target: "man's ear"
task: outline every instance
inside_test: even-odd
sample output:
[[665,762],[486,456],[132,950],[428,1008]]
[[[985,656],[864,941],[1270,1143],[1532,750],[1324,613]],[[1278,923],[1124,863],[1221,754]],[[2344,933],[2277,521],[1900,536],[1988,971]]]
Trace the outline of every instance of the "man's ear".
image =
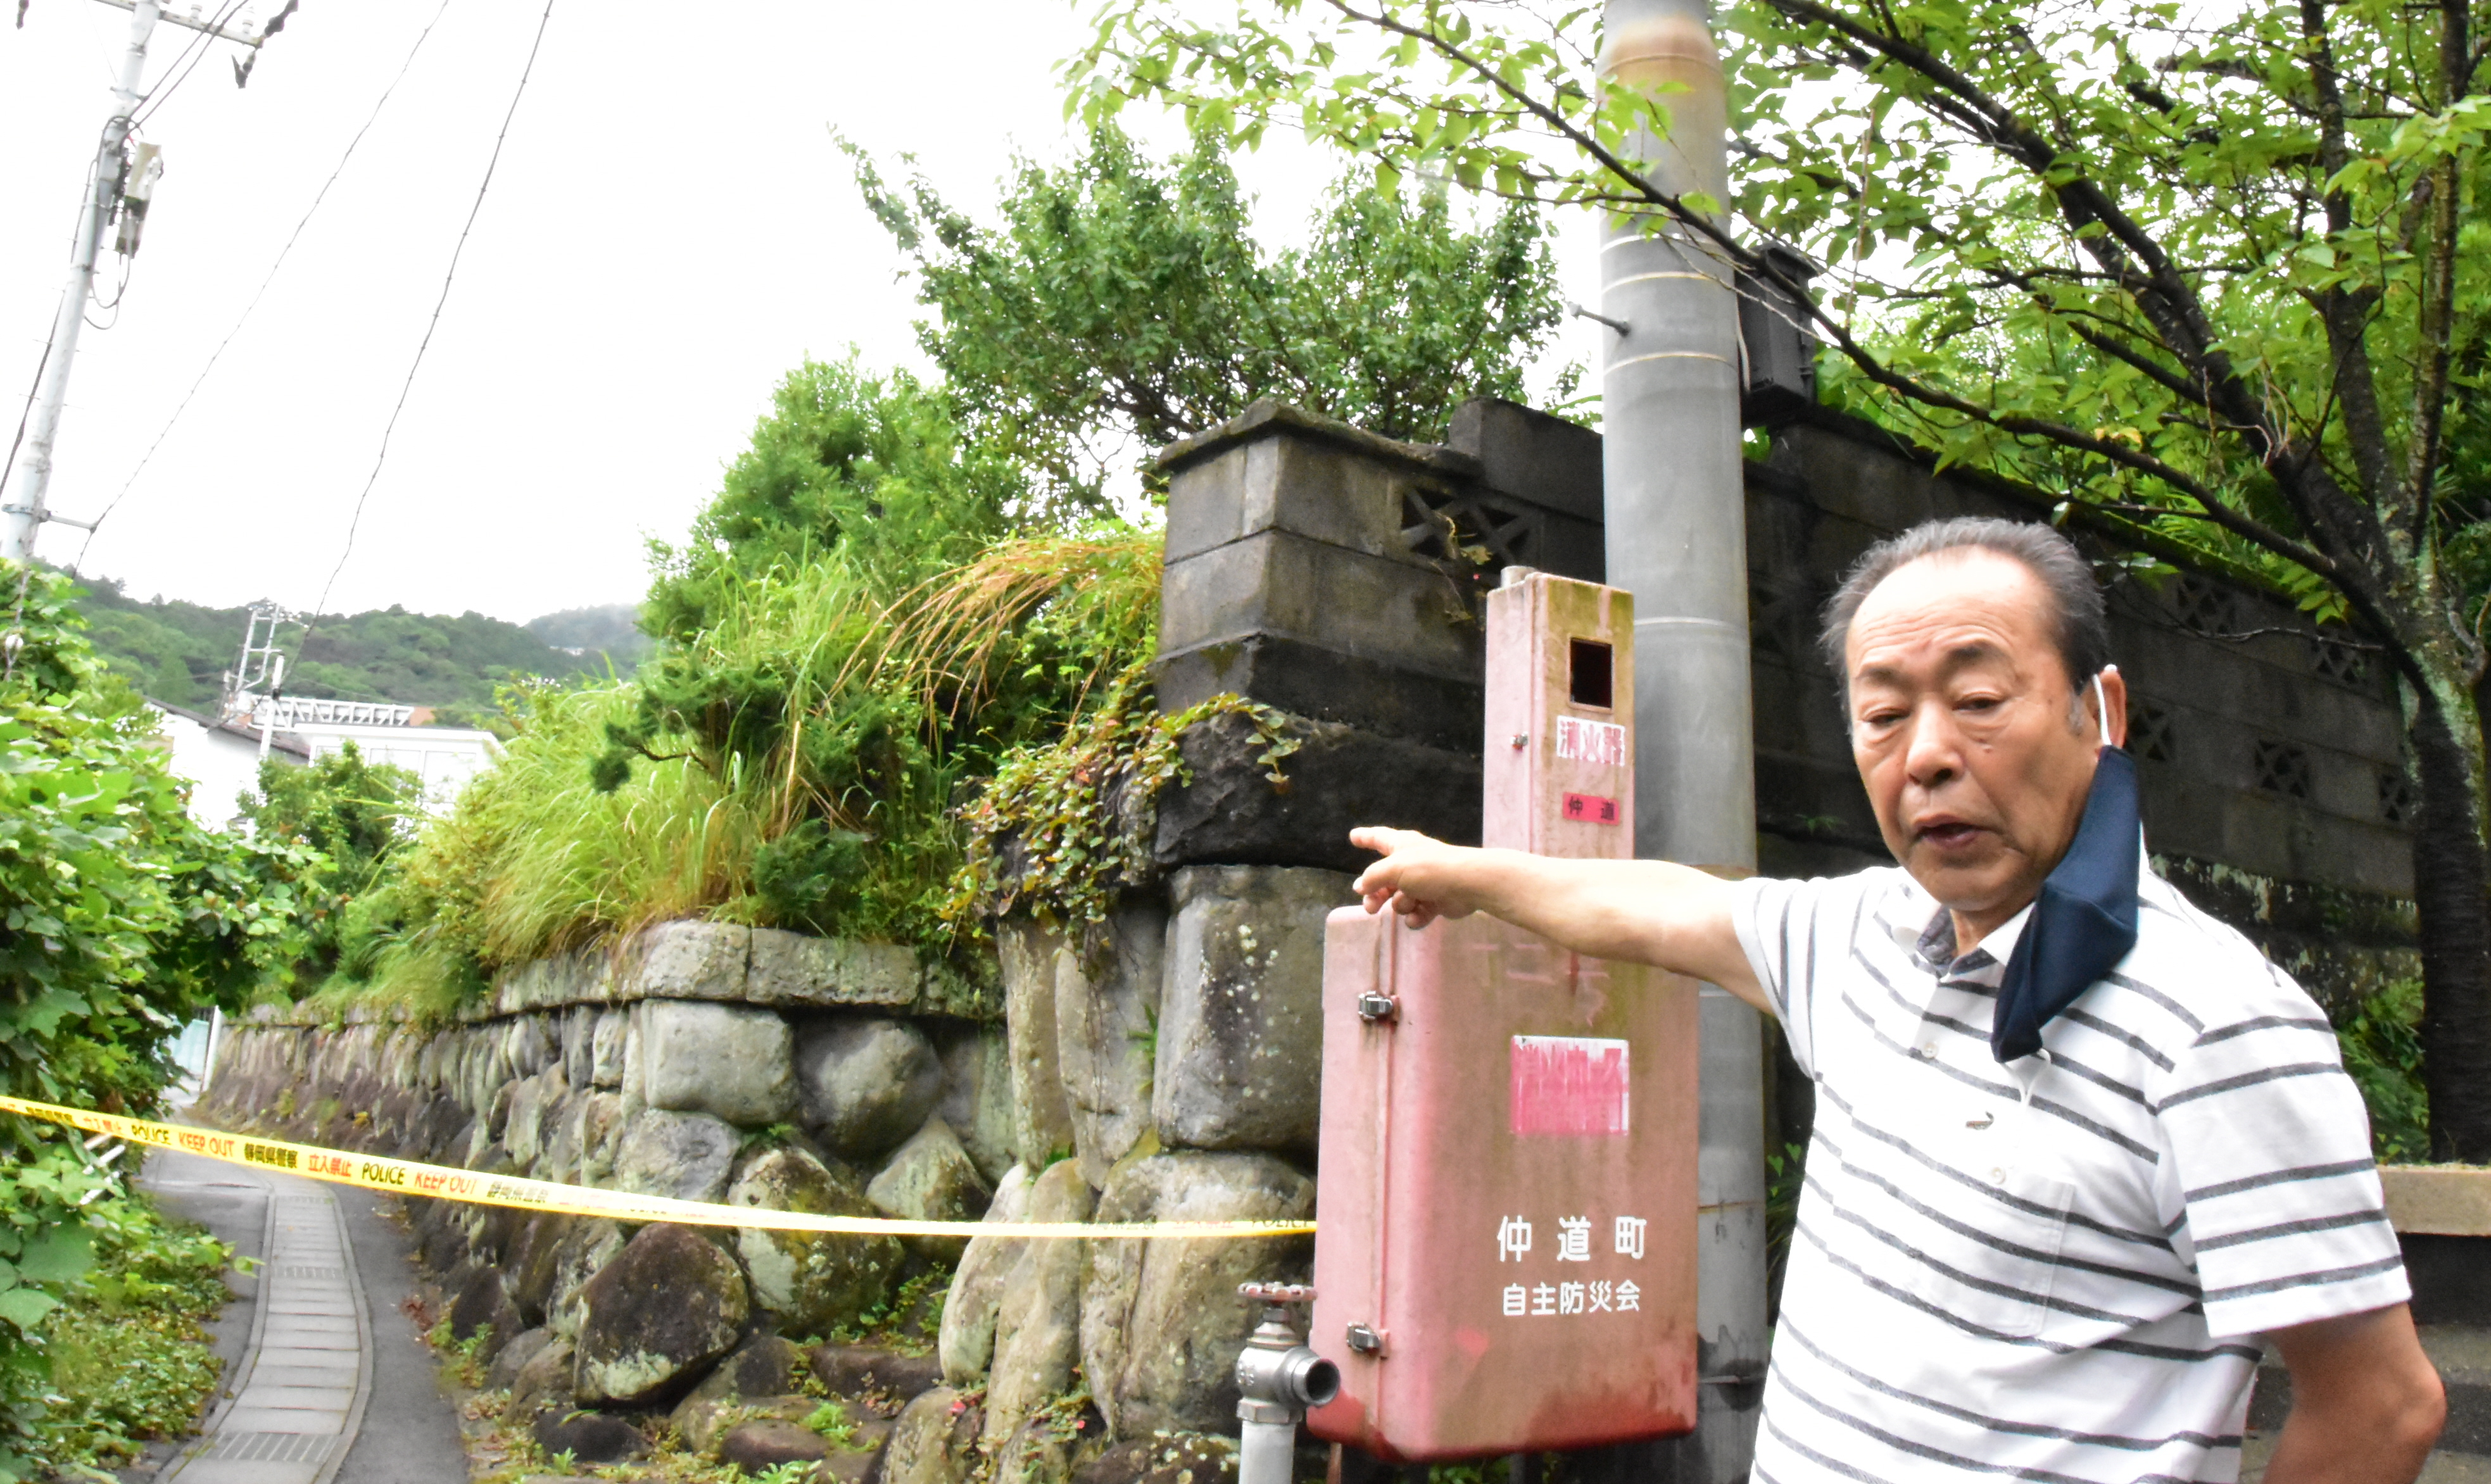
[[2116,665],[2105,665],[2097,676],[2099,701],[2107,713],[2107,718],[2096,716],[2096,724],[2111,745],[2125,747],[2127,734],[2127,695],[2124,678]]

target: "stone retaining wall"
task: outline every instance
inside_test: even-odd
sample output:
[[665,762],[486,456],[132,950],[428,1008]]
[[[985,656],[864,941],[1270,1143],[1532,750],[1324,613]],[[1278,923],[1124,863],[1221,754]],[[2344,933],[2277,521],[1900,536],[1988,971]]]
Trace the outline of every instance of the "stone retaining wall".
[[[550,1452],[627,1457],[665,1428],[719,1456],[751,1458],[749,1429],[787,1426],[794,1405],[733,1379],[857,1367],[836,1345],[804,1353],[795,1345],[870,1329],[903,1360],[934,1415],[893,1417],[883,1473],[933,1484],[994,1469],[1011,1479],[1132,1478],[1168,1453],[1212,1484],[1234,1424],[1234,1359],[1254,1321],[1238,1283],[1308,1276],[1307,1242],[1014,1242],[1006,1233],[1017,1221],[1303,1218],[1312,1214],[1323,915],[1347,899],[1347,876],[1307,867],[1183,868],[1097,926],[1069,936],[1022,918],[999,925],[998,994],[924,970],[907,950],[721,924],[663,923],[618,951],[538,962],[502,976],[488,1001],[437,1029],[362,1013],[333,1024],[264,1010],[229,1029],[201,1109],[220,1122],[330,1146],[688,1199],[815,1211],[986,1220],[997,1232],[963,1244],[653,1226],[410,1200],[424,1263],[442,1278],[456,1334],[474,1335]],[[859,1406],[906,1403],[885,1383]],[[758,1411],[725,1411],[739,1391]]]

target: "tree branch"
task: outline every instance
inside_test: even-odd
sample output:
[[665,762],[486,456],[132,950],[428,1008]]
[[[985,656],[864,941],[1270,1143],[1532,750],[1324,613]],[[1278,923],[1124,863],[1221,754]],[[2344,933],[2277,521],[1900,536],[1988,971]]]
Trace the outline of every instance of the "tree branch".
[[[2362,492],[2374,511],[2399,510],[2406,502],[2388,455],[2386,431],[2366,341],[2375,291],[2353,293],[2331,284],[2312,297],[2330,342],[2335,385]],[[2347,233],[2353,225],[2350,193],[2336,180],[2350,160],[2340,86],[2324,0],[2299,0],[2305,60],[2319,113],[2321,168],[2329,183],[2320,199],[2330,238]]]
[[[2420,344],[2414,374],[2405,477],[2415,510],[2408,538],[2415,543],[2414,556],[2421,556],[2436,538],[2433,504],[2452,363],[2459,180],[2454,157],[2443,156],[2424,177],[2432,191],[2427,207],[2428,234],[2421,251],[2418,332]],[[2441,104],[2448,107],[2466,94],[2472,75],[2469,0],[2441,0],[2442,27],[2439,51]]]
[[[1797,282],[1765,255],[1746,247],[1675,195],[1657,189],[1645,175],[1576,124],[1433,28],[1409,25],[1387,14],[1363,12],[1345,0],[1324,0],[1336,13],[1385,32],[1416,41],[1511,100],[1680,224],[1706,240],[1730,263],[1785,290],[1866,379],[1926,406],[1955,413],[2008,433],[2053,443],[2162,482],[2199,505],[2208,520],[2343,589],[2354,575],[2333,558],[2224,505],[2215,493],[2190,475],[2141,451],[2052,420],[2000,413],[1899,372],[1861,345]],[[1934,79],[1912,57],[1957,80],[1967,109],[1995,108],[1974,85],[1920,47],[1862,29],[1809,0],[1769,0],[1775,8],[1822,21]],[[2046,144],[2015,124],[2039,161],[2036,173],[2045,171],[2057,159]],[[2171,272],[2169,260],[2131,221],[2126,228],[2144,242],[2163,273]],[[2271,427],[2262,406],[2249,396],[2251,416],[2232,420],[2263,429]],[[2201,312],[2196,312],[2199,344],[2212,342]],[[2177,285],[2183,305],[2196,308],[2183,282]],[[2099,215],[2126,219],[2104,200]],[[2222,358],[2211,349],[2186,359]],[[2215,381],[2231,378],[2226,359]]]

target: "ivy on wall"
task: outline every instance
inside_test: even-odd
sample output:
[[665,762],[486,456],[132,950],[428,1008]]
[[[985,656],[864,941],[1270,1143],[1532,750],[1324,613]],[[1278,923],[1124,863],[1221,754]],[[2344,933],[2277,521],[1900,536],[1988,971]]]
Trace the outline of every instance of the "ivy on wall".
[[988,788],[964,811],[969,833],[967,863],[955,881],[949,914],[956,920],[991,918],[1024,908],[1054,926],[1103,921],[1121,894],[1153,879],[1157,800],[1164,789],[1188,777],[1179,745],[1185,731],[1218,714],[1246,718],[1263,749],[1256,756],[1276,792],[1289,786],[1282,763],[1301,743],[1285,731],[1285,716],[1273,709],[1233,695],[1216,696],[1174,715],[1160,715],[1140,664],[1119,676],[1099,710],[1053,743],[1015,750],[1002,761]]

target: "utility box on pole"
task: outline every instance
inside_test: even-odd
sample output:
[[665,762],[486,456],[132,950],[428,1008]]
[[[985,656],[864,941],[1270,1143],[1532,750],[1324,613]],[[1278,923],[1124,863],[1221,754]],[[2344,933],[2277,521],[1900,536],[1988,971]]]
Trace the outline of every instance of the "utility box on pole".
[[[1338,1399],[1307,1414],[1314,1435],[1400,1463],[1591,1445],[1687,1432],[1696,1420],[1697,996],[1695,983],[1645,966],[1589,960],[1483,915],[1412,929],[1352,906],[1328,919],[1313,1348],[1341,1370]],[[1488,599],[1483,843],[1554,856],[1625,859],[1633,855],[1632,598],[1618,589],[1513,569]]]

